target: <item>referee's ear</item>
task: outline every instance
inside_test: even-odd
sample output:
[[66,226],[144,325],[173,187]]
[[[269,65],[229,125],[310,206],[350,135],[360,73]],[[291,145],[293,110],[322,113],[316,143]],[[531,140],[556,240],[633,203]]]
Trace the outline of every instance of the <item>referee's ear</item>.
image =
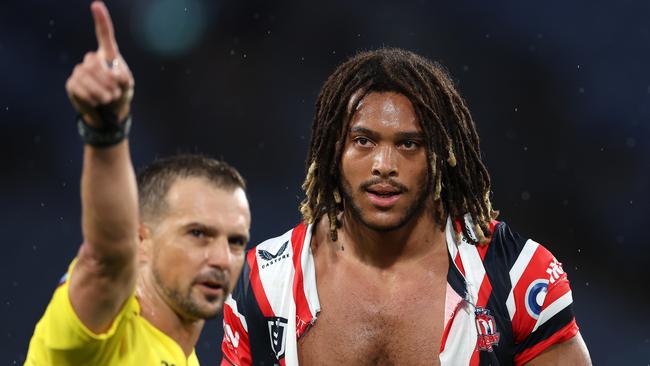
[[146,224],[140,223],[138,227],[138,235],[139,239],[138,244],[138,262],[142,263],[150,261],[152,252],[152,244],[153,246],[152,238],[152,234],[151,230]]

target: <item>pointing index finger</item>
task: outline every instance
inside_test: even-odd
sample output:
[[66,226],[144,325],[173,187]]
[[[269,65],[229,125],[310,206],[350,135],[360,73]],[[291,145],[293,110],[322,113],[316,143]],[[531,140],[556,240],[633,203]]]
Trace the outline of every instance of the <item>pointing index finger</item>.
[[94,1],[91,5],[91,10],[94,19],[96,36],[98,43],[98,51],[108,60],[114,60],[119,54],[117,43],[114,36],[114,30],[111,18],[107,8],[102,1]]

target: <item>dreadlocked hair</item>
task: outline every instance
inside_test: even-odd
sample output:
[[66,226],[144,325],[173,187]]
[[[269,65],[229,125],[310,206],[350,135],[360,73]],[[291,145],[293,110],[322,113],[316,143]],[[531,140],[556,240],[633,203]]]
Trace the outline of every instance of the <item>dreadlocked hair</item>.
[[[472,244],[486,244],[491,236],[490,223],[499,213],[492,209],[490,199],[490,177],[481,157],[478,134],[468,108],[445,70],[441,65],[409,51],[391,48],[383,48],[357,54],[339,66],[323,85],[316,103],[316,112],[312,127],[312,135],[306,164],[307,172],[303,187],[305,196],[300,208],[305,223],[314,223],[324,215],[328,216],[330,223],[330,233],[333,241],[337,241],[337,230],[340,225],[337,218],[343,207],[339,191],[341,155],[345,144],[349,123],[360,101],[371,92],[394,92],[402,94],[411,101],[424,133],[429,163],[430,191],[436,203],[434,217],[437,223],[444,229],[447,216],[461,223],[461,230]],[[471,220],[463,219],[466,214],[470,216]]]

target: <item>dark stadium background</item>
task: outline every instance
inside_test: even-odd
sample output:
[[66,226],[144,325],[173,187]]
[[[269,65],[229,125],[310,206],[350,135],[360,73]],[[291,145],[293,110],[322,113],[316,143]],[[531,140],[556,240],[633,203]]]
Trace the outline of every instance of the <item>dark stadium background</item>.
[[[250,185],[253,243],[282,233],[298,221],[298,205],[315,99],[322,83],[336,65],[357,51],[384,46],[404,47],[441,62],[448,68],[469,105],[479,129],[486,161],[493,177],[494,203],[510,226],[546,245],[563,262],[571,280],[577,318],[596,365],[645,365],[650,363],[649,279],[650,181],[650,4],[646,1],[445,2],[319,1],[120,0],[107,2],[114,19],[119,46],[137,79],[131,147],[136,166],[177,151],[200,152],[224,158],[240,169]],[[96,47],[88,1],[3,1],[0,7],[0,237],[0,364],[22,364],[33,328],[80,243],[79,185],[81,149],[63,82],[86,51]],[[205,365],[217,365],[221,335],[220,319],[208,323],[196,350]]]

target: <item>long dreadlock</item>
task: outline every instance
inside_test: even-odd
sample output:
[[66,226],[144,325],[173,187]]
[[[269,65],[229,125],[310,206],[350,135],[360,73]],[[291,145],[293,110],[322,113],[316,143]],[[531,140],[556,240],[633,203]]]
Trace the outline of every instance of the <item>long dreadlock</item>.
[[[430,188],[436,202],[434,216],[437,223],[443,228],[448,215],[460,221],[463,233],[474,244],[486,244],[491,235],[489,222],[499,214],[491,208],[490,196],[490,178],[481,158],[478,135],[468,108],[447,73],[441,65],[411,52],[399,49],[384,48],[357,54],[339,66],[325,83],[318,97],[307,163],[307,174],[303,186],[306,196],[300,207],[304,221],[311,224],[327,213],[330,223],[330,232],[333,241],[337,241],[338,213],[344,208],[339,191],[340,173],[339,166],[350,120],[359,103],[364,96],[372,92],[396,92],[405,95],[412,103],[425,136],[429,165]],[[464,214],[470,214],[471,222],[464,220]],[[471,236],[470,232],[476,233],[476,240]]]

